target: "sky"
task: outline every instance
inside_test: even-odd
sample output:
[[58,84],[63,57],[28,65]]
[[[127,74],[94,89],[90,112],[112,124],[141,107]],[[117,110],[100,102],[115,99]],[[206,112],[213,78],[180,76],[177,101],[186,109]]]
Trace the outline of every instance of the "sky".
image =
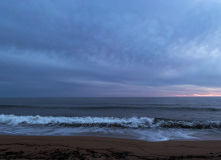
[[188,96],[221,96],[221,0],[128,0],[27,0],[0,0],[0,97],[153,97]]

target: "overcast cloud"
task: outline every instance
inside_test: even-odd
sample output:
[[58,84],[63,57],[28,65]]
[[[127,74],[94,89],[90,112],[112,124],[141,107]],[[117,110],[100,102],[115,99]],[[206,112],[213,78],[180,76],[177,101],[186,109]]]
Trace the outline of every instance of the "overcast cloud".
[[145,0],[83,0],[2,0],[0,4],[0,97],[21,97],[86,96],[109,96],[113,97],[124,96],[176,96],[221,95],[221,10],[221,1],[217,0]]

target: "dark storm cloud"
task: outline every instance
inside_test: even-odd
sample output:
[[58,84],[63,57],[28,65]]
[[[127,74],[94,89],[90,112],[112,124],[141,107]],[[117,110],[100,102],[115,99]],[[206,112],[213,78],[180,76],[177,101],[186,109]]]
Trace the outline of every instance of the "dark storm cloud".
[[[92,1],[68,0],[46,0],[31,0],[27,1],[7,0],[0,2],[0,90],[0,96],[107,96],[164,96],[190,93],[214,92],[220,88],[221,68],[220,64],[221,56],[220,49],[221,3],[214,0],[191,0],[183,1],[171,0],[167,2],[162,0],[156,1],[134,1],[130,0],[124,1],[113,0],[109,1],[97,0]],[[191,87],[196,89],[191,92]]]

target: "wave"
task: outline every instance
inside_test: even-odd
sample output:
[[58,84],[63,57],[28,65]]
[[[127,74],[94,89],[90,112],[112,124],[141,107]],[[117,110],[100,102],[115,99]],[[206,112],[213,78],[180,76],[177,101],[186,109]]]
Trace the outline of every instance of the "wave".
[[25,116],[7,115],[1,114],[0,117],[0,124],[7,125],[14,125],[43,126],[50,126],[73,127],[99,127],[104,128],[104,127],[108,128],[112,127],[113,128],[124,128],[139,129],[137,128],[144,129],[175,128],[198,129],[221,129],[221,121],[188,121],[176,120],[164,119],[144,117],[137,118],[137,117],[124,118],[110,117],[64,117],[42,116]]
[[137,106],[139,107],[133,106],[86,106],[82,107],[70,106],[40,106],[22,105],[0,105],[0,108],[11,108],[22,109],[20,108],[29,109],[35,109],[33,108],[40,109],[59,109],[66,110],[64,109],[79,110],[159,110],[184,111],[221,111],[221,108],[205,107],[176,107],[160,105],[150,106],[143,107]]

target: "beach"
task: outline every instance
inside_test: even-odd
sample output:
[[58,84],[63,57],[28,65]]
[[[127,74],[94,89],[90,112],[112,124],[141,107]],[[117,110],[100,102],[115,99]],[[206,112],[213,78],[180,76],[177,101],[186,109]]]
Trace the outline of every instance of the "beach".
[[23,160],[32,159],[64,160],[68,159],[93,160],[110,160],[114,159],[131,160],[187,160],[192,159],[197,160],[208,159],[221,160],[221,136],[220,132],[221,126],[221,98],[18,98],[0,99],[0,160],[23,159]]
[[145,160],[221,160],[221,44],[221,0],[139,0],[46,0],[0,0],[0,160]]
[[65,136],[0,136],[0,159],[68,159],[79,159],[81,160],[86,159],[90,160],[95,159],[99,160],[104,159],[118,159],[139,160],[162,159],[167,160],[180,159],[184,160],[191,159],[197,160],[202,159],[221,159],[221,141],[173,141],[153,142],[149,142],[137,140],[129,139],[112,138],[102,137],[91,137],[83,136],[85,137]]

